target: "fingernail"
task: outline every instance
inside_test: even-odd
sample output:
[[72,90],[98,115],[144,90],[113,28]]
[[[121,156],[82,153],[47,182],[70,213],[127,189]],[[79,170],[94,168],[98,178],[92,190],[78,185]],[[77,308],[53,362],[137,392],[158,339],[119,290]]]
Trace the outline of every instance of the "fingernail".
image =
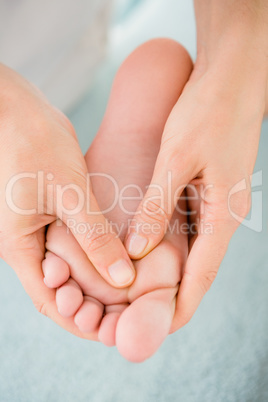
[[144,250],[148,243],[148,241],[146,238],[142,237],[135,233],[133,233],[128,236],[126,247],[130,255],[137,255],[141,254]]
[[135,275],[132,268],[129,265],[126,260],[120,260],[109,266],[108,270],[111,277],[113,281],[119,285],[125,285],[133,281]]

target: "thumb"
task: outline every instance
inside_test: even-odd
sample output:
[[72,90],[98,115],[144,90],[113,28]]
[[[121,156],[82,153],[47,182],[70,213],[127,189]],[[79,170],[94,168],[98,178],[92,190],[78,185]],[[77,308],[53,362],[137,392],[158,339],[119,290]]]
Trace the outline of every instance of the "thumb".
[[174,211],[178,201],[184,189],[194,176],[194,168],[191,162],[184,153],[179,151],[177,146],[175,153],[174,150],[166,152],[162,144],[156,163],[152,179],[144,198],[140,204],[130,224],[125,242],[126,249],[132,259],[139,259],[143,257],[159,244],[166,232]]
[[105,218],[101,212],[88,182],[79,186],[75,184],[65,186],[61,192],[61,197],[57,197],[56,203],[57,207],[56,215],[60,219],[57,224],[65,223],[68,229],[73,235],[91,262],[102,277],[112,286],[120,288],[128,286],[132,283],[135,277],[135,270],[126,250],[112,226]]

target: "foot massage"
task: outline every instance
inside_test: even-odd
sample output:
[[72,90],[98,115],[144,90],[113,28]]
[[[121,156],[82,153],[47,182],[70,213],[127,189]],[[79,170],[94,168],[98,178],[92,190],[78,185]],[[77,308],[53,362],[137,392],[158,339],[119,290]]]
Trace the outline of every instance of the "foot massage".
[[[207,295],[231,248],[237,248],[248,260],[251,252],[239,231],[251,229],[256,243],[262,243],[260,230],[254,230],[255,197],[252,192],[255,165],[260,147],[262,124],[268,113],[268,8],[265,0],[209,0],[181,1],[181,7],[193,7],[196,34],[196,55],[192,54],[176,36],[153,35],[135,42],[139,24],[132,33],[134,44],[127,46],[123,57],[113,65],[113,73],[101,68],[114,53],[107,54],[109,32],[116,19],[129,18],[128,26],[139,9],[152,7],[153,1],[118,1],[119,5],[104,1],[58,1],[43,3],[31,1],[11,2],[0,0],[2,27],[0,70],[1,105],[0,256],[12,271],[29,297],[38,313],[39,332],[48,324],[51,332],[50,349],[56,336],[61,348],[75,348],[101,348],[106,357],[125,364],[138,363],[137,369],[163,355],[165,368],[170,357],[175,358],[177,351],[166,343],[184,331],[198,335],[192,321],[197,320],[203,299]],[[93,126],[84,124],[83,140],[87,147],[85,154],[81,147],[73,111],[83,107],[85,115],[94,116],[94,105],[82,101],[94,88],[104,106],[98,126],[92,137],[89,133]],[[174,394],[158,394],[159,398],[145,394],[128,400],[161,401],[227,401],[215,391],[212,397],[174,399]],[[77,400],[126,401],[125,397],[110,397],[100,391],[91,400],[79,394]],[[106,98],[94,83],[96,74],[111,74],[111,85],[101,78]],[[251,298],[262,294],[253,285],[242,305],[250,309]],[[35,394],[21,399],[12,392],[9,400],[38,401],[49,400]],[[12,330],[5,322],[3,313],[2,325],[6,336],[0,334],[3,350]],[[234,287],[230,286],[221,297],[222,306],[228,306]],[[216,298],[213,313],[203,312],[209,322],[213,314],[220,319],[221,311]],[[14,294],[14,305],[24,321],[29,319]],[[243,278],[235,283],[234,304],[244,286]],[[239,393],[232,401],[256,400]],[[16,44],[23,26],[21,51]],[[2,296],[1,310],[10,302]],[[217,279],[218,287],[224,289],[224,279]],[[102,370],[96,351],[95,364]],[[263,246],[258,255],[264,255],[267,247]],[[176,21],[176,16],[169,12],[169,19]],[[268,182],[264,169],[261,180]],[[219,338],[214,347],[221,349]],[[257,259],[250,270],[256,270]],[[70,400],[59,396],[55,400]],[[263,284],[268,283],[267,272]]]

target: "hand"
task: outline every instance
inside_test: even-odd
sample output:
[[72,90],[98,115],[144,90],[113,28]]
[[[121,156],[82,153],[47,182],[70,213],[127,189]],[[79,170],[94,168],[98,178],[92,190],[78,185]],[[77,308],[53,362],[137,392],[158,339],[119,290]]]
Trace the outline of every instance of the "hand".
[[[140,258],[149,253],[162,239],[177,202],[184,188],[189,185],[187,189],[189,214],[190,253],[186,264],[177,299],[177,307],[172,329],[172,332],[184,325],[189,321],[215,277],[232,235],[250,209],[250,177],[252,173],[257,153],[264,106],[262,95],[250,97],[245,86],[243,91],[234,91],[233,85],[228,86],[228,80],[222,76],[220,81],[208,74],[201,77],[193,76],[186,86],[184,91],[169,117],[164,130],[160,152],[157,160],[151,185],[138,209],[131,225],[130,235],[126,238],[126,246],[132,259]],[[148,236],[148,223],[152,229]],[[190,229],[197,226],[197,231]],[[242,218],[237,220],[237,215]]]
[[[268,78],[268,9],[266,0],[255,2],[251,0],[224,1],[218,0],[195,0],[195,8],[197,31],[197,60],[190,80],[168,119],[164,132],[162,143],[151,184],[146,195],[139,208],[131,226],[131,232],[125,242],[131,258],[140,258],[151,251],[163,237],[174,208],[182,191],[188,184],[188,205],[190,210],[189,223],[198,223],[197,231],[189,230],[190,253],[186,264],[177,299],[177,307],[172,332],[188,322],[214,279],[231,237],[240,222],[247,214],[250,208],[250,179],[257,153],[261,124],[265,108],[266,89]],[[149,236],[146,223],[152,224]]]
[[[54,299],[54,293],[44,285],[41,265],[45,252],[45,236],[46,226],[59,218],[68,226],[91,262],[107,282],[116,287],[124,287],[132,283],[134,276],[134,269],[125,249],[100,212],[93,194],[88,189],[87,168],[72,126],[68,119],[59,111],[52,107],[35,88],[7,67],[0,65],[0,77],[1,96],[0,117],[1,125],[0,138],[1,142],[0,155],[0,189],[1,193],[0,206],[0,253],[2,258],[13,267],[38,310],[58,320],[57,312],[51,310],[50,301]],[[94,213],[89,215],[87,208]]]

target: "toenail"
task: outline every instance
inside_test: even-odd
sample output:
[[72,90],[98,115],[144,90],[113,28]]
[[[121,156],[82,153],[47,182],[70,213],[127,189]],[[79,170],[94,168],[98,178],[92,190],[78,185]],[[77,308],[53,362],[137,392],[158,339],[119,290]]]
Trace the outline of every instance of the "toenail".
[[135,274],[133,270],[127,262],[128,261],[122,260],[120,260],[114,263],[115,264],[110,265],[108,269],[110,276],[115,283],[119,285],[127,285],[127,284],[132,282],[134,278]]
[[130,255],[134,256],[138,255],[142,253],[146,247],[148,243],[148,240],[145,238],[135,233],[133,233],[129,235],[129,236],[126,243],[126,247]]

